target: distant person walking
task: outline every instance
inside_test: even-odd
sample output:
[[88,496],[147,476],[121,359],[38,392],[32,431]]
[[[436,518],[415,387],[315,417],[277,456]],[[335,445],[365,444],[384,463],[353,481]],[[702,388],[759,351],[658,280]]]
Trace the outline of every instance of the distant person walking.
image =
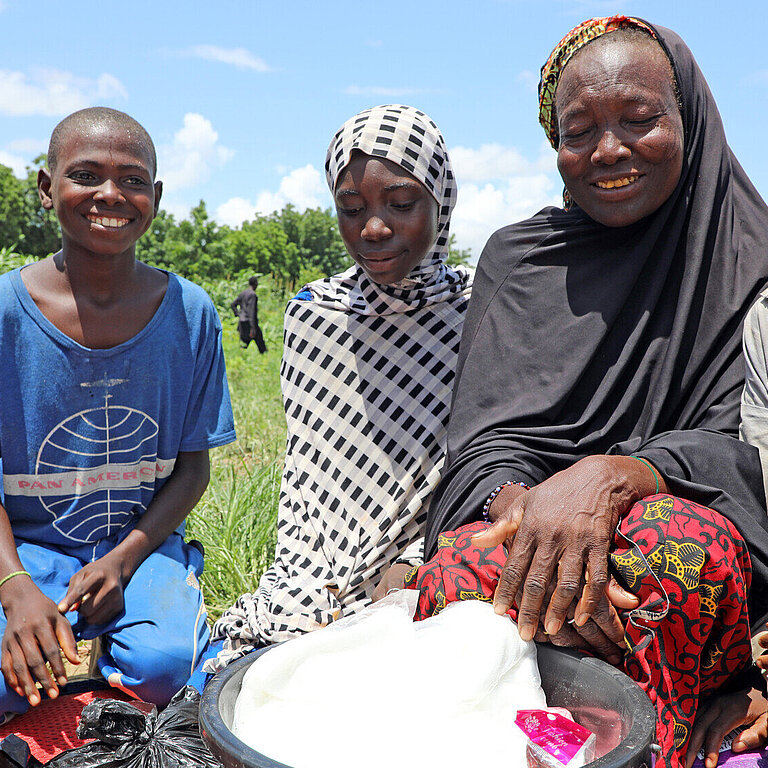
[[258,299],[255,291],[258,285],[258,279],[255,275],[249,278],[249,287],[242,291],[231,304],[231,308],[238,319],[238,329],[243,349],[247,348],[252,340],[254,340],[260,353],[264,354],[267,350],[258,321]]

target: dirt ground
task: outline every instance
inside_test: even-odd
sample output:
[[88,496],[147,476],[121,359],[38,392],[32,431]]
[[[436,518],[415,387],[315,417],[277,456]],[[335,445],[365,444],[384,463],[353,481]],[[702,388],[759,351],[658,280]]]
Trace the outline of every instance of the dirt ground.
[[70,680],[80,677],[87,677],[89,673],[89,669],[91,654],[91,641],[82,641],[78,643],[78,653],[81,660],[79,664],[75,665],[64,659],[66,674]]

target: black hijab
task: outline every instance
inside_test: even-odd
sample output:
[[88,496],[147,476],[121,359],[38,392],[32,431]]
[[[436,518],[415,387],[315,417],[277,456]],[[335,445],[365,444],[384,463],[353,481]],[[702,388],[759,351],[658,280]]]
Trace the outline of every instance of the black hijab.
[[671,197],[652,216],[625,228],[608,228],[594,221],[577,207],[569,211],[548,207],[526,221],[501,229],[489,240],[480,259],[461,344],[448,437],[447,468],[433,498],[427,524],[426,553],[434,554],[438,533],[479,518],[484,501],[495,486],[509,480],[536,484],[586,456],[597,454],[640,455],[657,466],[674,494],[712,507],[733,522],[748,544],[754,570],[749,614],[757,623],[768,610],[768,519],[758,450],[738,440],[740,394],[743,386],[742,321],[768,277],[768,209],[729,149],[715,101],[689,49],[673,31],[653,26],[673,66],[681,98],[685,145],[681,178]]

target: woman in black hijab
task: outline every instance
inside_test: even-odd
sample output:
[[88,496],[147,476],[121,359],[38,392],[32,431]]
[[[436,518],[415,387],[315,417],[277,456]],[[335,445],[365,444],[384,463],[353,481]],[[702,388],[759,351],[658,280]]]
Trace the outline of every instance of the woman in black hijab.
[[[532,638],[539,627],[557,642],[579,645],[575,632],[599,649],[606,638],[620,643],[625,628],[605,598],[615,528],[634,515],[634,533],[650,507],[642,499],[675,499],[674,513],[691,501],[717,511],[726,526],[712,538],[747,542],[753,574],[748,606],[753,628],[761,624],[768,609],[768,522],[758,450],[738,440],[739,400],[744,378],[741,339],[743,317],[768,277],[768,209],[730,151],[712,95],[690,51],[674,32],[633,19],[614,17],[587,21],[565,37],[541,72],[541,120],[556,150],[566,189],[566,209],[547,208],[527,221],[500,230],[490,240],[481,257],[463,334],[449,430],[447,468],[433,499],[427,526],[426,552],[434,554],[440,533],[480,518],[484,510],[495,524],[475,540],[479,546],[508,545],[508,555],[494,599],[497,611],[505,612],[516,598],[521,636]],[[674,764],[690,735],[690,723],[674,722],[676,755],[666,754]],[[706,732],[706,746],[719,741],[717,723]],[[613,598],[619,607],[635,607],[630,598]],[[683,538],[675,542],[684,573]],[[699,551],[709,549],[702,531]]]

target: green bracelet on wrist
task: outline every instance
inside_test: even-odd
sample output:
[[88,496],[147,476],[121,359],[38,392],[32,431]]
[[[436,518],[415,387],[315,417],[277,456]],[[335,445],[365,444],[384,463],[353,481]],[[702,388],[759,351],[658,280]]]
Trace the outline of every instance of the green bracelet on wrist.
[[[660,489],[660,480],[659,476],[657,472],[651,464],[646,460],[638,456],[631,455],[631,457],[643,463],[651,472],[655,480],[656,484],[656,488],[655,493],[658,494]],[[0,582],[0,586],[3,584]]]
[[0,580],[0,588],[7,582],[11,579],[17,576],[21,575],[25,575],[31,578],[31,574],[24,570],[21,570],[12,572],[1,579]]

